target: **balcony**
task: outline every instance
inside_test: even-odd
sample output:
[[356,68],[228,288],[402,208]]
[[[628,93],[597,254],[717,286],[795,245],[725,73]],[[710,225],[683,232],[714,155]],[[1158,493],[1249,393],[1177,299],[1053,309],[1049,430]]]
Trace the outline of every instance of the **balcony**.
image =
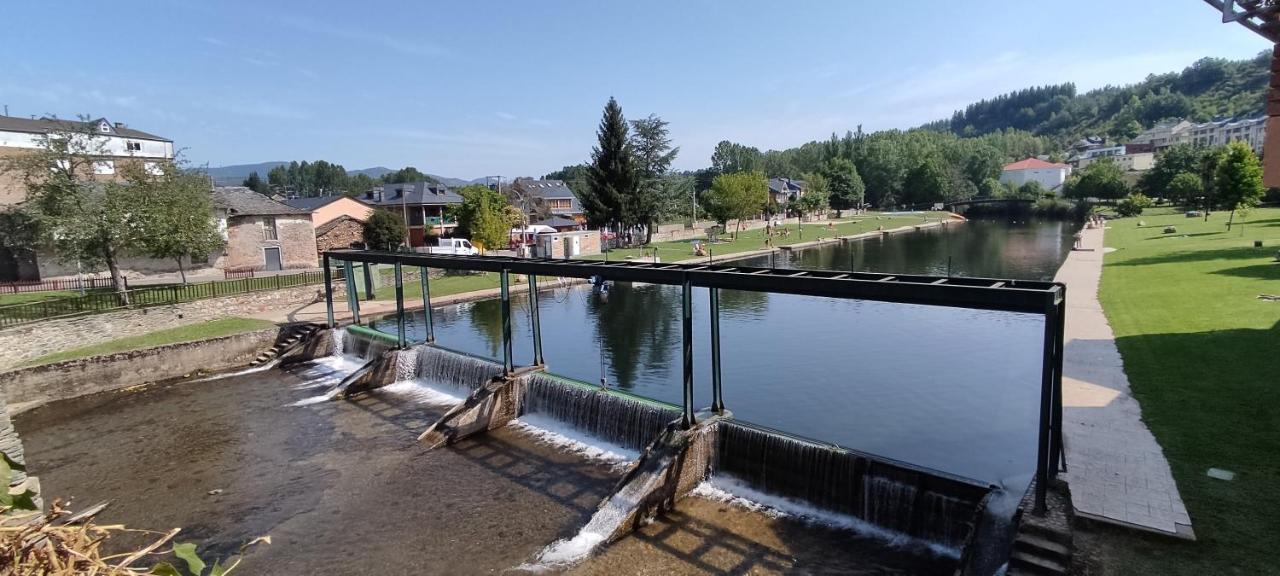
[[456,218],[450,217],[425,217],[425,224],[429,226],[449,226],[458,224]]

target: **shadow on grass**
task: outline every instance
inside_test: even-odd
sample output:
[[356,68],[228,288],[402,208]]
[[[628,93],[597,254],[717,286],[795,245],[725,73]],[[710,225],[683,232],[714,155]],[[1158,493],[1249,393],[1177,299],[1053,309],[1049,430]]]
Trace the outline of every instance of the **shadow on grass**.
[[[1280,516],[1280,492],[1274,491],[1274,479],[1280,476],[1280,462],[1274,456],[1280,448],[1275,432],[1280,423],[1280,388],[1275,386],[1276,374],[1280,374],[1280,355],[1275,354],[1280,339],[1280,321],[1265,329],[1232,329],[1190,333],[1147,334],[1121,337],[1117,341],[1134,394],[1143,408],[1143,418],[1164,449],[1199,541],[1192,544],[1136,538],[1106,543],[1118,574],[1252,574],[1275,573],[1274,552],[1275,519]],[[1204,472],[1211,467],[1222,467],[1238,473],[1231,483],[1209,478]]]
[[1211,232],[1186,233],[1184,234],[1171,234],[1146,238],[1145,241],[1156,240],[1161,240],[1181,238],[1211,236],[1218,235],[1222,235],[1226,233],[1224,229],[1223,231]]
[[[1263,264],[1224,269],[1211,272],[1213,274],[1267,280],[1280,280],[1280,262],[1271,262]],[[1275,291],[1280,292],[1280,286],[1277,286]]]
[[1256,248],[1248,246],[1237,247],[1207,250],[1203,249],[1190,249],[1183,251],[1162,254],[1146,257],[1135,258],[1108,263],[1108,266],[1140,266],[1158,264],[1198,262],[1217,260],[1235,260],[1256,259],[1274,254],[1266,248]]

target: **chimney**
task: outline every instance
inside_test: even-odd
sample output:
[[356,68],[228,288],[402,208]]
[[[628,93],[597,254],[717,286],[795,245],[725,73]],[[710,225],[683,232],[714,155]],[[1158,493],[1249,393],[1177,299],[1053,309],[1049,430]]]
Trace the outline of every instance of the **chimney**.
[[117,130],[126,128],[127,127],[125,123],[121,122],[115,122],[114,125]]

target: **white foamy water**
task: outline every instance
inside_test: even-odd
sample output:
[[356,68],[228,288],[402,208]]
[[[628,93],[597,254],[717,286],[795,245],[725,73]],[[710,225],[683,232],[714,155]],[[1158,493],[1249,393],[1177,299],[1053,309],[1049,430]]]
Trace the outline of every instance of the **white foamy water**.
[[422,404],[445,406],[450,406],[462,403],[466,398],[458,394],[456,390],[431,383],[423,379],[411,379],[398,381],[375,390],[375,393],[393,396],[405,401]]
[[267,363],[233,372],[212,375],[192,380],[192,382],[200,382],[217,380],[250,374],[265,371],[275,367],[279,361],[278,359]]
[[510,427],[540,442],[554,446],[560,450],[593,460],[601,461],[616,466],[622,466],[635,460],[640,456],[640,452],[609,443],[587,434],[554,419],[538,414],[525,414],[509,424]]
[[[336,355],[317,359],[292,372],[303,381],[294,386],[294,390],[306,390],[321,388],[326,390],[339,383],[346,377],[364,365],[366,361],[360,357],[349,355],[336,356]],[[329,399],[326,395],[322,394],[293,402],[288,406],[304,406],[319,403]]]
[[879,527],[851,516],[822,509],[804,502],[763,492],[748,486],[733,477],[721,474],[700,483],[690,494],[696,496],[727,503],[776,518],[789,518],[813,524],[846,530],[885,542],[892,546],[923,548],[939,556],[959,558],[960,550],[915,538]]

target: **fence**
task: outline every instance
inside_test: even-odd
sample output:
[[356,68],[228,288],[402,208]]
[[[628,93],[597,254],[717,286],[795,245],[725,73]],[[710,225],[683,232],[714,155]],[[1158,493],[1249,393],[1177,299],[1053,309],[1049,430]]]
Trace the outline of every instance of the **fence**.
[[[52,291],[89,290],[112,287],[112,278],[93,278],[52,280],[36,282],[12,282],[0,283],[0,294]],[[124,282],[127,290],[128,281],[126,276]]]
[[0,306],[0,329],[55,318],[98,313],[127,308],[143,308],[175,304],[203,299],[323,283],[323,272],[304,272],[306,273],[178,285],[152,286],[127,290],[129,305],[125,306],[119,293],[113,292],[97,292],[83,296],[55,299],[23,304]]

